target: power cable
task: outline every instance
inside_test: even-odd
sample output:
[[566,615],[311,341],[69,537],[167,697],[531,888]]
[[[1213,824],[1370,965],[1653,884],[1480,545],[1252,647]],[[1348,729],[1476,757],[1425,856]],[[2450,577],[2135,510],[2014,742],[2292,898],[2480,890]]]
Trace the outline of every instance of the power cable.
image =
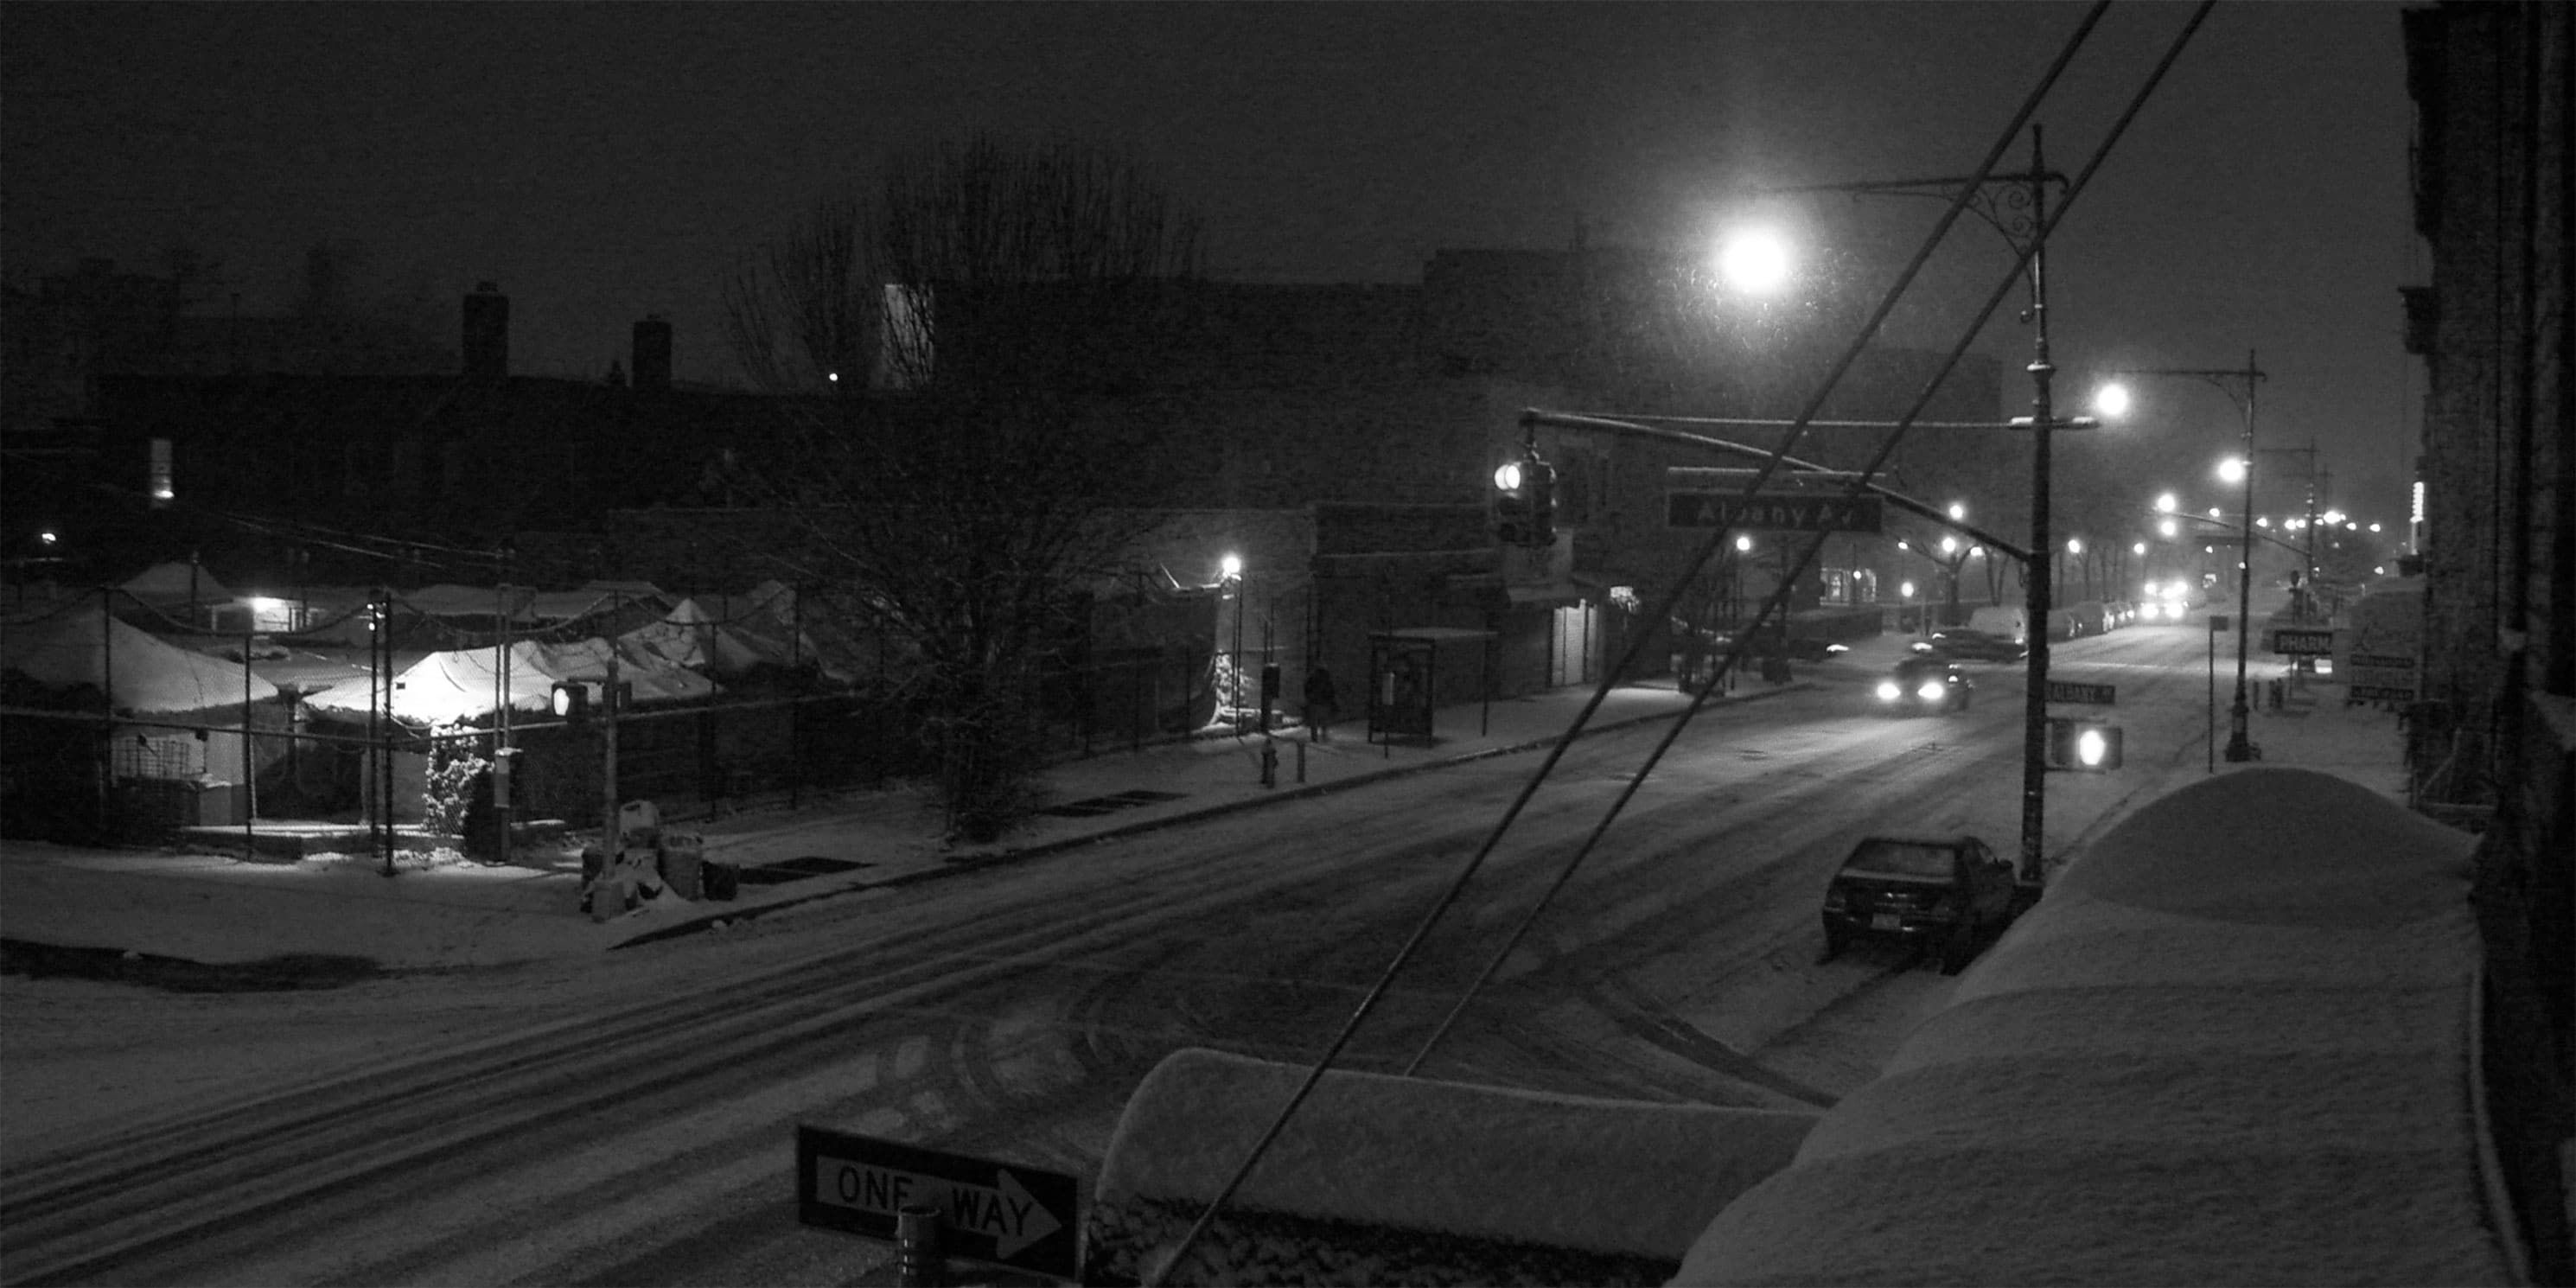
[[[2020,278],[2037,247],[2044,244],[2197,29],[2215,0],[2203,0],[2039,231],[2030,248],[2024,249],[1915,403],[1856,476],[1850,494],[1856,496],[1892,454],[1915,414],[1919,413]],[[1544,892],[1403,1070],[1408,1077],[1415,1072],[1564,887],[1716,687],[1713,682],[1699,690]],[[1753,628],[1737,639],[1716,671],[1719,677],[1739,663],[1744,649],[1776,606],[1784,606],[1787,589],[1820,552],[1825,535],[1817,532],[1807,544],[1795,568],[1766,600]]]
[[[1148,1281],[1159,1286],[1181,1262],[1261,1159],[1385,995],[1431,931],[1461,894],[1644,646],[1644,635],[1632,640],[1617,666],[1605,670],[1601,683],[1468,861],[1461,867],[1357,1005],[1346,1022],[1230,1176]],[[1819,412],[1836,384],[1859,359],[1931,255],[1961,215],[2106,10],[2109,0],[2098,0],[1984,157],[1973,182],[1963,187],[1822,382],[1780,444],[1745,488],[1748,497],[1766,484]],[[1669,620],[1677,603],[1725,541],[1729,528],[1713,527],[1684,572],[1660,600],[1648,620]],[[1756,629],[1786,594],[1785,581],[1765,602]],[[1746,638],[1739,638],[1730,649],[1729,663],[1740,656]]]

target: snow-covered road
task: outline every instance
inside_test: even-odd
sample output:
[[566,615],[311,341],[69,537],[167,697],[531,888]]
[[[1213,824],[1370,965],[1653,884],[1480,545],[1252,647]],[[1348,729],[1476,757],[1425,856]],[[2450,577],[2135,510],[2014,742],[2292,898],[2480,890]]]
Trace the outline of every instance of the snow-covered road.
[[[1135,1083],[1172,1049],[1203,1045],[1294,1062],[1317,1052],[1532,770],[1535,756],[1503,757],[946,880],[810,905],[721,933],[590,959],[375,981],[330,993],[185,997],[9,978],[7,1221],[0,1238],[14,1281],[393,1283],[601,1280],[644,1283],[843,1282],[887,1250],[793,1224],[790,1139],[801,1121],[1089,1176]],[[2009,849],[2018,810],[2018,679],[1995,667],[1971,712],[1892,721],[1838,689],[1710,712],[1686,733],[1564,895],[1423,1068],[1438,1077],[1547,1090],[1767,1108],[1815,1104],[1858,1084],[1951,983],[1894,951],[1817,962],[1816,897],[1850,842],[1871,831],[1974,831]],[[1579,742],[1351,1052],[1355,1068],[1403,1064],[1621,788],[1661,726]],[[2143,632],[2067,653],[2137,670],[2129,755],[2198,758],[2197,634]],[[2062,849],[2144,789],[2143,777],[2067,782],[2052,798],[2051,849]]]

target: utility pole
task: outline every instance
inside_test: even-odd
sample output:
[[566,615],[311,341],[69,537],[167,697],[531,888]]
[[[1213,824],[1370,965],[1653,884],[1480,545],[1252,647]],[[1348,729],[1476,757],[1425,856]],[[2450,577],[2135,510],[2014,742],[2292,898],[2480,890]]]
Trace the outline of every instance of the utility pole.
[[618,776],[618,724],[620,712],[620,668],[614,632],[618,614],[619,601],[612,595],[612,607],[603,636],[608,655],[602,695],[603,719],[603,861],[613,867],[622,847]]
[[2018,252],[2026,253],[2029,300],[2023,319],[2033,327],[2032,382],[2033,485],[2030,547],[2026,561],[2028,638],[2019,877],[2030,884],[2042,880],[2047,739],[2046,679],[2048,660],[2048,616],[2052,606],[2050,517],[2051,431],[2091,423],[2056,421],[2050,387],[2055,368],[2050,356],[2045,273],[2048,187],[2067,184],[2066,177],[2046,169],[2041,127],[2033,125],[2031,167],[2026,173],[1795,186],[1768,190],[1775,192],[1834,191],[1956,199],[1961,189],[1976,185],[1966,209],[1978,215]]

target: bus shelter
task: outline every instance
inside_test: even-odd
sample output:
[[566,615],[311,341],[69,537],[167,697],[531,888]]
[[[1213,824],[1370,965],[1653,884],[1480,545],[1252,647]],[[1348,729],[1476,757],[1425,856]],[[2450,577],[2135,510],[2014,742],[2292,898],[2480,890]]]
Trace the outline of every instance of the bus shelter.
[[1479,736],[1486,732],[1490,718],[1491,674],[1488,644],[1497,637],[1495,631],[1465,628],[1418,627],[1371,633],[1368,739],[1389,749],[1398,741],[1428,745],[1436,743],[1435,715],[1438,704],[1439,674],[1443,645],[1477,643]]

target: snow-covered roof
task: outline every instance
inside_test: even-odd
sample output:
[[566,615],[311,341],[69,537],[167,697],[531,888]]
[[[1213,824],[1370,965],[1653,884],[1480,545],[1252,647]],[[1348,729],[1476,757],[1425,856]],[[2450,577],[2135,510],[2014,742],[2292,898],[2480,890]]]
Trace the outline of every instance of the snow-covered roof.
[[39,620],[11,623],[0,635],[0,664],[41,684],[58,687],[106,687],[117,710],[166,714],[232,708],[276,697],[277,686],[255,674],[245,677],[242,666],[180,648],[89,606],[79,606]]
[[2345,779],[2301,769],[2255,768],[2204,780],[2147,805],[2089,847],[1873,1080],[1828,1111],[1787,1168],[1728,1205],[1695,1242],[1677,1283],[2513,1283],[2515,1275],[2483,1170],[2473,1018],[2481,950],[2467,899],[2472,841]]
[[158,607],[195,603],[229,603],[236,596],[201,567],[180,561],[165,561],[147,568],[119,585],[118,589],[139,602]]
[[[1327,1074],[1229,1203],[1228,1210],[1287,1237],[1248,1262],[1240,1239],[1204,1238],[1174,1282],[1361,1282],[1390,1277],[1382,1260],[1398,1242],[1337,1239],[1328,1232],[1364,1227],[1421,1234],[1459,1282],[1565,1282],[1669,1272],[1714,1211],[1783,1164],[1817,1120],[1813,1112],[1621,1101],[1337,1070]],[[1150,1276],[1209,1196],[1218,1192],[1307,1072],[1303,1067],[1191,1048],[1167,1057],[1133,1094],[1107,1152],[1090,1208],[1086,1256],[1091,1278],[1129,1281]]]
[[[392,709],[396,718],[417,723],[446,724],[480,719],[493,713],[504,699],[499,682],[499,659],[492,648],[433,652],[397,674]],[[607,640],[595,638],[557,645],[523,640],[509,646],[509,681],[506,700],[512,710],[539,713],[551,711],[553,684],[563,680],[604,682],[612,646]],[[685,701],[711,696],[719,690],[712,680],[639,649],[618,648],[619,679],[631,685],[637,705]],[[369,686],[363,677],[312,695],[307,701],[315,710],[346,716],[366,713],[370,706]]]

